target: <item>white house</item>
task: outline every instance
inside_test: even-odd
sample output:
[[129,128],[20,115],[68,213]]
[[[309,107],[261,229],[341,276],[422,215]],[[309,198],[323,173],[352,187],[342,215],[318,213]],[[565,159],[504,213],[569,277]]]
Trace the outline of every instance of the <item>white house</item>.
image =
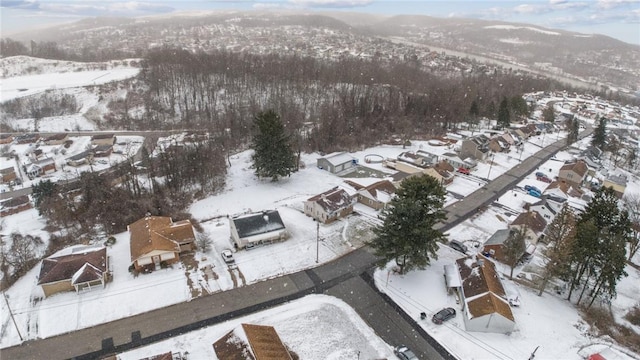
[[339,173],[350,168],[357,166],[357,159],[345,152],[336,152],[338,153],[333,153],[321,158],[317,158],[317,167],[328,171],[334,174]]
[[231,237],[234,242],[236,247],[240,249],[271,243],[271,242],[284,240],[288,237],[288,233],[277,210],[262,211],[264,212],[241,215],[232,218],[230,224]]
[[456,261],[462,282],[463,314],[463,320],[467,331],[498,333],[508,334],[512,332],[515,326],[515,320],[506,297],[506,293],[493,263],[485,257],[479,254],[474,257],[461,258]]

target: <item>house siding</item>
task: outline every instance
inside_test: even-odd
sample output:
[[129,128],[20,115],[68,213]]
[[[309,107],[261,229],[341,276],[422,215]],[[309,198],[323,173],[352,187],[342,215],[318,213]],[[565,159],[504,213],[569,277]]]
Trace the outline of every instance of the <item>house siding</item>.
[[61,282],[42,284],[41,286],[46,298],[54,294],[62,292],[73,291],[75,290],[74,286],[71,284],[71,280],[70,280],[60,281]]
[[494,313],[474,318],[469,318],[469,314],[465,312],[465,327],[467,331],[493,333],[508,333],[512,332],[515,326],[514,322],[506,318],[498,313]]

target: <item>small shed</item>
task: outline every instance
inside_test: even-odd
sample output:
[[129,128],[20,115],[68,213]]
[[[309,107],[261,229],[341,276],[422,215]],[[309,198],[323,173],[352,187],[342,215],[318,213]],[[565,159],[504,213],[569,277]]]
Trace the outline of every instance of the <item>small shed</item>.
[[444,266],[444,276],[447,289],[449,293],[461,290],[462,283],[458,269],[455,264],[448,264]]
[[353,157],[349,154],[345,152],[336,152],[328,155],[317,159],[317,167],[328,171],[334,174],[339,173],[343,171],[357,166],[357,159]]

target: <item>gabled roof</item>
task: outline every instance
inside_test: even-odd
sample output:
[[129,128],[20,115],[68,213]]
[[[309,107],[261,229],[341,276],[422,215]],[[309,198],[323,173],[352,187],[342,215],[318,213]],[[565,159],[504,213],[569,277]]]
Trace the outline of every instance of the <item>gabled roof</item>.
[[179,244],[195,240],[193,229],[189,220],[185,220],[174,223],[170,217],[148,216],[129,225],[131,261],[133,262],[154,250],[180,252]]
[[588,168],[586,164],[583,160],[579,160],[571,163],[567,163],[560,168],[560,171],[566,170],[567,171],[572,171],[582,177],[583,177],[587,174]]
[[19,206],[30,203],[30,200],[28,195],[23,195],[15,197],[0,201],[0,208],[11,208]]
[[338,153],[333,153],[329,154],[323,158],[331,164],[335,166],[336,165],[344,164],[345,163],[352,162],[355,158],[353,157],[349,154],[345,152],[336,152]]
[[473,299],[467,302],[468,311],[472,318],[475,318],[496,313],[500,314],[512,321],[515,321],[513,314],[507,301],[491,293],[488,293]]
[[490,245],[503,244],[504,242],[508,237],[510,233],[510,229],[499,229],[488,239],[485,241],[484,245]]
[[476,296],[490,292],[498,296],[504,297],[506,294],[498,275],[494,263],[483,256],[477,253],[476,259],[469,257],[461,258],[456,261],[462,281],[462,286],[465,298],[470,299]]
[[12,166],[6,168],[0,169],[0,175],[6,175],[10,174],[15,173],[15,168]]
[[373,183],[362,190],[370,193],[371,197],[379,200],[385,202],[389,201],[391,195],[395,194],[396,188],[393,183],[388,180],[384,180]]
[[[535,211],[527,211],[519,214],[517,218],[510,224],[513,226],[524,226],[532,230],[536,233],[541,233],[545,229],[547,224],[544,218],[539,214]],[[553,209],[549,208],[554,212]]]
[[292,359],[291,355],[272,326],[267,326],[248,324],[242,324],[242,327],[246,335],[247,340],[252,350],[256,360],[283,360]]
[[92,281],[99,280],[103,277],[103,271],[99,268],[89,263],[85,263],[73,276],[71,280],[71,284],[80,284]]
[[326,211],[324,212],[330,213],[347,207],[352,204],[352,199],[350,195],[344,190],[336,186],[333,188],[320,194],[314,196],[308,199],[307,201],[316,203]]
[[101,134],[93,135],[91,138],[91,140],[98,140],[105,139],[109,139],[114,137],[114,133],[109,133],[105,134]]
[[269,210],[258,213],[239,216],[232,219],[235,225],[239,238],[243,238],[285,229],[285,227],[277,210]]
[[62,256],[55,254],[50,257],[43,260],[38,279],[38,285],[68,280],[75,280],[75,283],[80,283],[82,279],[87,279],[99,275],[98,280],[107,269],[107,259],[106,248],[75,247],[77,248],[67,249]]

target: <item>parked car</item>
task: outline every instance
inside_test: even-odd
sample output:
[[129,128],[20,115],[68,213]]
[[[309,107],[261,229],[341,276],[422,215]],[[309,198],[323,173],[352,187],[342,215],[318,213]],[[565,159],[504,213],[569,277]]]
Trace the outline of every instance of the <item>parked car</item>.
[[538,176],[536,179],[543,182],[547,183],[551,183],[552,181],[552,179],[546,176]]
[[470,170],[466,168],[462,167],[459,167],[457,170],[457,172],[467,175],[470,175]]
[[437,324],[441,324],[446,321],[455,317],[456,313],[455,309],[451,308],[445,308],[436,313],[432,318],[432,321]]
[[525,185],[524,188],[525,191],[528,192],[532,191],[532,190],[541,194],[542,193],[541,190],[534,186],[529,185]]
[[538,172],[535,173],[535,176],[538,177],[546,177],[546,174],[543,172],[538,171]]
[[466,254],[466,253],[468,250],[466,246],[461,242],[456,240],[453,240],[449,242],[449,246],[453,249],[455,250]]
[[532,196],[540,198],[541,197],[541,193],[540,192],[533,189],[532,189],[528,191],[528,194]]
[[418,359],[416,355],[407,347],[403,345],[401,345],[394,348],[394,353],[399,359],[406,360],[411,360]]
[[232,251],[228,249],[226,249],[221,252],[221,255],[223,259],[226,264],[235,264],[235,260]]

